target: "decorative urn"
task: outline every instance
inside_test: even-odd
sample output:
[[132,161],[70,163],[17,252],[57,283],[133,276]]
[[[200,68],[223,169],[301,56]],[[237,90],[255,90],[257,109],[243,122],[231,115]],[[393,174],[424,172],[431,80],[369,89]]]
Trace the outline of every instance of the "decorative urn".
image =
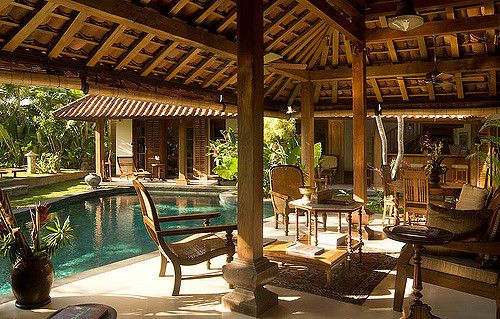
[[97,189],[102,180],[100,176],[95,173],[89,173],[84,179],[85,182],[93,189]]

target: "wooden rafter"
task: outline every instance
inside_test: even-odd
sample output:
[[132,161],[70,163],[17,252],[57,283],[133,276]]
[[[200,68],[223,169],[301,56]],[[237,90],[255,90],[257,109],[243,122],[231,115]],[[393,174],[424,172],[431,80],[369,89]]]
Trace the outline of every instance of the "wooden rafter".
[[236,17],[237,15],[236,8],[233,8],[228,14],[225,19],[220,22],[216,29],[217,34],[218,33],[222,33],[225,30],[232,24],[236,22]]
[[421,37],[417,37],[417,41],[420,54],[421,59],[423,60],[427,60],[428,58],[428,52],[427,47],[425,41],[425,39],[422,35]]
[[[459,47],[458,38],[457,34],[451,34],[447,36],[449,40],[451,49],[451,53],[453,58],[459,58],[460,56],[460,52]],[[447,7],[446,10],[446,16],[448,20],[452,20],[455,19],[454,7]]]
[[58,57],[64,49],[64,48],[70,44],[73,37],[83,26],[86,19],[87,19],[87,15],[81,12],[78,12],[75,17],[67,22],[61,34],[57,40],[55,44],[50,51],[48,55],[49,57],[54,58]]
[[283,80],[286,77],[282,76],[278,76],[267,89],[265,89],[264,97],[265,96],[267,96],[271,94],[278,86]]
[[195,80],[197,76],[199,76],[204,70],[212,65],[212,64],[216,62],[217,58],[215,56],[211,56],[208,58],[195,68],[192,71],[187,77],[186,81],[185,79],[185,84],[188,84]]
[[292,105],[295,100],[297,97],[300,90],[300,83],[294,86],[296,87],[292,90],[292,91],[289,97],[288,98],[288,105]]
[[164,16],[159,12],[138,6],[130,2],[123,0],[106,1],[98,0],[50,0],[53,2],[82,11],[95,16],[106,18],[132,29],[136,29],[175,41],[180,42],[229,58],[235,59],[236,55],[237,47],[236,43],[222,36],[211,33],[182,21]]
[[489,16],[481,16],[465,18],[427,22],[418,28],[405,32],[387,28],[383,29],[371,29],[365,31],[364,38],[366,42],[378,42],[385,41],[389,39],[406,39],[421,36],[429,36],[456,33],[469,32],[495,28],[498,27],[498,22],[500,18],[500,15],[491,15]]
[[115,67],[116,70],[120,70],[124,68],[128,63],[134,59],[137,55],[145,46],[149,44],[154,37],[154,35],[146,33],[143,33],[132,46],[132,48],[126,53],[124,55]]
[[225,89],[228,86],[236,82],[237,77],[237,73],[234,73],[234,74],[227,79],[227,80],[217,87],[217,90],[221,91]]
[[321,33],[321,36],[318,37],[312,42],[310,44],[298,57],[298,60],[302,63],[308,63],[308,67],[311,68],[315,63],[316,62],[311,62],[314,57],[315,59],[319,58],[320,51],[319,48],[324,39],[324,33]]
[[302,35],[297,38],[294,42],[283,49],[280,54],[287,57],[288,59],[292,59],[296,55],[301,52],[304,47],[311,41],[321,32],[328,26],[318,21],[315,25]]
[[276,100],[280,98],[280,97],[283,93],[286,88],[291,84],[292,80],[293,79],[287,79],[286,81],[281,84],[273,98],[273,100]]
[[288,25],[280,32],[276,35],[268,45],[266,45],[266,50],[270,50],[278,44],[293,32],[295,28],[303,23],[308,19],[309,15],[309,13],[305,12],[297,19]]
[[359,7],[355,1],[343,0],[328,0],[326,1],[330,4],[334,4],[344,12],[348,14],[351,18],[355,20],[359,20],[363,19],[363,8]]
[[141,73],[141,76],[146,76],[152,72],[179,44],[179,43],[175,41],[168,45],[167,45],[161,49],[159,53],[155,55],[155,57],[150,61],[148,63],[144,69]]
[[328,24],[343,33],[347,37],[351,40],[362,40],[362,25],[348,20],[344,17],[325,0],[298,0],[299,2],[304,4],[308,9],[319,17]]
[[464,96],[464,91],[462,78],[462,74],[461,72],[457,72],[454,77],[455,82],[456,86],[457,95],[459,99],[464,99],[465,95]]
[[496,70],[490,70],[488,74],[488,79],[489,95],[493,97],[496,97],[497,95],[497,81]]
[[398,77],[397,81],[401,92],[401,95],[404,101],[409,101],[409,99],[407,89],[403,77]]
[[396,63],[398,62],[398,57],[394,44],[393,40],[388,39],[386,42],[387,47],[388,49],[389,55],[391,62]]
[[[442,10],[450,6],[460,7],[464,7],[480,3],[482,1],[472,0],[414,0],[413,2],[416,9],[418,11]],[[396,13],[398,1],[377,1],[370,4],[366,9],[366,18],[376,18],[380,16],[390,16]]]
[[[402,76],[419,76],[435,70],[434,62],[415,62],[386,65],[367,66],[367,77],[386,77],[388,78]],[[496,57],[478,57],[476,58],[469,58],[457,60],[437,61],[437,68],[442,72],[454,72],[461,71],[465,72],[469,71],[488,70],[500,70],[500,60]],[[293,73],[306,79],[314,81],[346,80],[351,79],[352,71],[350,67],[338,67],[334,73],[330,70],[314,70],[310,71],[298,70],[288,70],[289,73]]]
[[[495,41],[496,32],[494,28],[492,29],[487,29],[486,32],[487,50],[489,54],[494,54],[496,46]],[[486,0],[485,5],[485,15],[494,15],[495,13],[495,5],[494,0]]]
[[335,67],[339,65],[340,45],[340,35],[339,31],[334,29],[332,35],[331,48],[332,46],[332,65]]
[[42,3],[41,7],[30,15],[29,20],[21,24],[19,29],[14,32],[13,35],[3,47],[2,50],[11,52],[15,50],[28,36],[32,34],[35,29],[48,19],[50,13],[59,5],[52,2],[46,2]]
[[189,62],[199,54],[201,50],[198,48],[193,48],[179,61],[169,73],[165,79],[166,80],[168,81],[174,78]]
[[321,49],[320,66],[324,68],[326,66],[328,58],[331,45],[330,44],[331,40],[333,36],[333,30],[330,28],[327,33],[327,37],[325,37],[324,41],[324,45]]
[[205,10],[202,10],[201,14],[197,16],[194,23],[198,25],[202,23],[219,7],[224,4],[228,0],[212,0],[211,2]]
[[269,25],[264,31],[264,38],[268,36],[275,28],[287,29],[280,25],[289,19],[289,18],[295,14],[295,10],[300,6],[293,2],[287,7],[286,8],[282,8],[282,12],[276,16],[273,20],[272,24]]
[[226,71],[233,66],[235,62],[234,61],[231,61],[227,62],[214,74],[210,77],[203,83],[202,87],[205,88],[209,87],[212,83],[216,81],[222,76],[223,76]]
[[426,84],[427,91],[429,95],[429,99],[432,101],[434,101],[436,97],[435,98],[434,84],[431,82],[430,82]]
[[7,8],[9,6],[15,1],[11,0],[0,0],[0,12]]
[[374,78],[372,79],[370,79],[370,83],[374,92],[378,102],[382,103],[383,101],[383,97],[380,89],[376,79]]
[[346,58],[348,65],[351,65],[352,63],[352,54],[351,41],[349,40],[344,36],[344,46],[346,57]]
[[332,81],[332,88],[331,92],[332,102],[333,104],[337,104],[338,102],[338,81]]
[[171,8],[168,14],[175,15],[183,9],[190,1],[191,0],[178,0]]
[[102,43],[96,47],[92,54],[92,55],[86,64],[88,66],[94,66],[98,63],[102,56],[106,53],[122,34],[125,31],[126,27],[118,24],[113,27],[104,38]]

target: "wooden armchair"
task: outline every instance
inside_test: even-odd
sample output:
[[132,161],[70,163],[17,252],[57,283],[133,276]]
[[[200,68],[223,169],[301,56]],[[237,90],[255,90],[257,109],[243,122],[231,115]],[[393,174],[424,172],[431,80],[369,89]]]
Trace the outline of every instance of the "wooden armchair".
[[[161,263],[159,277],[165,276],[167,261],[167,257],[172,262],[175,274],[175,282],[172,295],[179,295],[180,287],[182,277],[181,270],[181,265],[195,265],[206,261],[208,269],[210,266],[210,259],[219,256],[226,254],[228,263],[232,261],[235,251],[235,247],[232,238],[232,232],[237,229],[237,225],[232,225],[210,226],[210,219],[218,217],[222,214],[217,212],[212,213],[194,214],[171,216],[158,216],[155,206],[148,192],[142,183],[134,180],[133,185],[138,195],[141,206],[143,221],[148,233],[158,247],[161,259]],[[173,223],[188,220],[204,220],[204,227],[188,228],[161,229],[160,225],[164,223]],[[191,235],[186,238],[175,242],[167,242],[164,237],[178,236]],[[226,232],[225,239],[224,239],[215,234],[217,232]]]
[[429,199],[429,187],[426,173],[423,169],[417,170],[410,169],[410,170],[402,170],[403,194],[403,205],[405,222],[411,223],[419,218],[426,218],[428,209]]
[[124,177],[129,178],[127,177],[142,178],[148,178],[152,179],[152,174],[149,172],[143,169],[137,169],[134,162],[133,157],[117,157],[117,164],[120,171],[120,177]]
[[301,195],[298,188],[304,185],[303,173],[299,167],[291,165],[278,165],[271,168],[269,172],[270,178],[270,189],[269,194],[271,195],[271,199],[274,211],[275,224],[275,228],[278,229],[279,218],[280,214],[283,218],[283,222],[285,226],[285,235],[288,235],[289,214],[291,210],[288,204],[290,201],[301,198]]

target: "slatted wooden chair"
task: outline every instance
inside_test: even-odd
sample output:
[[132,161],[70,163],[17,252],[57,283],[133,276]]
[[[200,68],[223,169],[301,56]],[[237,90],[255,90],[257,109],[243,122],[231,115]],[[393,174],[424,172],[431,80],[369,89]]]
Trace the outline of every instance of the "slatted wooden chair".
[[[168,259],[172,262],[175,274],[175,281],[172,295],[179,295],[181,281],[182,277],[181,266],[186,265],[195,265],[203,262],[207,262],[207,267],[210,267],[210,259],[219,256],[226,254],[228,263],[232,261],[235,250],[235,248],[232,238],[232,232],[238,228],[235,224],[230,225],[210,226],[210,219],[219,217],[222,214],[217,212],[211,213],[193,214],[170,216],[158,216],[155,206],[148,192],[145,188],[143,184],[134,179],[133,185],[138,195],[141,206],[143,221],[146,229],[148,233],[158,247],[161,259],[161,263],[159,275],[161,277],[165,276],[166,268]],[[204,227],[186,228],[162,229],[160,225],[166,223],[174,223],[188,220],[204,220]],[[166,237],[179,236],[188,235],[190,236],[175,242],[169,242],[165,240]],[[220,232],[225,232],[225,239],[216,234],[214,234]]]
[[411,223],[416,221],[420,218],[427,218],[429,199],[429,190],[428,181],[426,173],[423,169],[417,170],[411,169],[402,171],[403,193],[403,205],[405,222]]
[[120,177],[124,177],[129,178],[129,177],[140,178],[148,178],[152,179],[152,175],[150,172],[143,169],[137,169],[134,162],[133,157],[117,157],[117,161],[118,167],[120,171]]
[[278,165],[271,168],[269,172],[270,178],[270,189],[269,194],[271,195],[271,199],[274,211],[275,224],[275,228],[278,229],[279,217],[281,214],[283,222],[285,226],[285,235],[288,236],[289,214],[291,210],[288,204],[290,201],[301,198],[301,195],[299,191],[299,187],[303,187],[304,183],[303,173],[299,167],[291,165]]

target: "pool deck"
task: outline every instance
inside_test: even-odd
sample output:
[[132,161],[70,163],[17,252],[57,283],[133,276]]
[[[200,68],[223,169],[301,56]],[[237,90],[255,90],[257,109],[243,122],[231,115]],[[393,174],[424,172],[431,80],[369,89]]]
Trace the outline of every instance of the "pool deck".
[[[170,296],[173,283],[173,271],[170,262],[167,271],[167,277],[157,278],[160,260],[155,252],[89,271],[58,282],[51,294],[52,302],[44,308],[31,311],[16,309],[13,301],[0,304],[0,318],[4,319],[45,318],[54,311],[71,304],[94,303],[103,303],[114,307],[118,312],[118,318],[249,318],[241,315],[227,312],[220,304],[221,296],[229,291],[227,284],[221,276],[217,276],[225,258],[217,258],[213,260],[214,270],[207,271],[204,264],[183,268],[184,275],[207,274],[216,276],[200,279],[182,280],[181,295],[176,297]],[[394,270],[375,288],[366,302],[361,306],[346,303],[302,292],[274,287],[267,287],[279,295],[279,306],[264,314],[263,318],[333,318],[351,318],[370,319],[399,318],[402,314],[392,311],[392,303],[395,276]],[[434,314],[442,318],[495,319],[495,301],[427,284],[423,284],[424,301],[432,306]],[[366,241],[366,247],[396,252],[400,250],[401,244],[388,239]],[[264,233],[266,237],[292,240],[292,236],[283,237],[283,229],[274,230],[272,218],[267,218],[264,224]],[[405,293],[410,294],[412,281],[408,280]],[[332,216],[330,224],[334,230],[337,221]],[[409,298],[405,302],[406,306]]]

